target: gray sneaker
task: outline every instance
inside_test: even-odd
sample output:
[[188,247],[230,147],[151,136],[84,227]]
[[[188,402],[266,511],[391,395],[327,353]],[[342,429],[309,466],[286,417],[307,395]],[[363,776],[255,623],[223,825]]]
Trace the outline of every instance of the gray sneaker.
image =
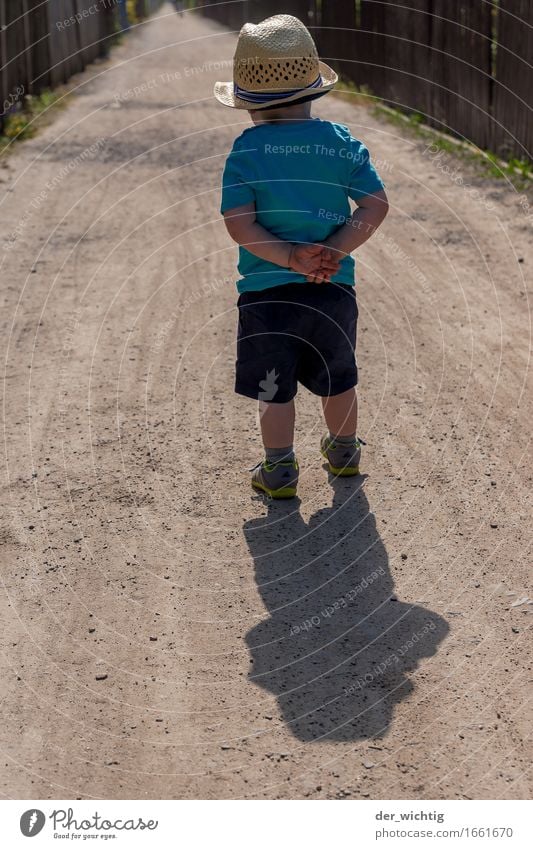
[[265,460],[260,463],[252,470],[252,487],[265,493],[272,498],[277,499],[291,498],[296,495],[299,472],[298,462],[295,460],[291,462],[282,462],[270,464]]
[[361,447],[364,443],[360,439],[356,438],[351,445],[343,445],[332,441],[330,437],[327,435],[321,439],[321,454],[327,460],[330,473],[336,476],[353,476],[359,474],[359,466],[361,455]]

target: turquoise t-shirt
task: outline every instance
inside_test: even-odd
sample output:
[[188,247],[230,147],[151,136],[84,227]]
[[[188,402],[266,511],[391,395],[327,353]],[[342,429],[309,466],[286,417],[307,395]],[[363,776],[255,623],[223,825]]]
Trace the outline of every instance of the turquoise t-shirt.
[[[223,177],[221,212],[255,201],[257,221],[281,239],[292,242],[321,242],[341,226],[351,214],[349,198],[357,202],[362,197],[380,191],[384,186],[371,161],[368,150],[363,143],[353,137],[346,126],[316,118],[279,124],[262,124],[246,129],[236,140],[226,162]],[[256,291],[288,283],[307,282],[304,276],[257,257],[240,246],[238,269],[242,277],[237,283],[238,292]],[[342,260],[339,271],[331,281],[349,285],[355,284],[355,263],[350,255]]]

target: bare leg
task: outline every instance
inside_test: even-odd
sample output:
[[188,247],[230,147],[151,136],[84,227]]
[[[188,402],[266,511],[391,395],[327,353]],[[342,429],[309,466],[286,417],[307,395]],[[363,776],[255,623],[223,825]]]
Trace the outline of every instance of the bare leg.
[[325,420],[331,434],[338,436],[348,436],[356,433],[357,427],[357,398],[356,387],[338,395],[321,398]]
[[262,437],[265,448],[275,449],[292,446],[294,438],[295,412],[294,399],[286,403],[270,403],[259,401],[259,414]]

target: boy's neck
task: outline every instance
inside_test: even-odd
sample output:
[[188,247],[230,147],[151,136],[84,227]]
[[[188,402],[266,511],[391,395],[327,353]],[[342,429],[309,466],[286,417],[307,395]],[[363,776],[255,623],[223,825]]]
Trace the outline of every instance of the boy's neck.
[[311,119],[311,101],[304,103],[298,103],[288,106],[281,106],[275,109],[259,110],[250,110],[249,113],[252,120],[256,125],[264,123],[282,122]]

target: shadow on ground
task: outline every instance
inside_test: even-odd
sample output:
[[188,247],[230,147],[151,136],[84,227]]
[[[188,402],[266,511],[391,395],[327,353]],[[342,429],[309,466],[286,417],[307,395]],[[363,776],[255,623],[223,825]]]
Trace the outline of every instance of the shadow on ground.
[[348,741],[385,736],[391,722],[395,705],[412,693],[415,687],[408,677],[421,658],[434,655],[449,629],[445,619],[427,609],[396,600],[387,552],[378,531],[364,491],[364,476],[354,486],[354,481],[335,480],[331,507],[317,511],[306,525],[300,513],[298,501],[268,503],[266,516],[244,523],[244,535],[254,561],[258,588],[270,617],[249,631],[246,638],[252,657],[250,680],[276,696],[286,724],[297,739],[308,742],[321,740]]

